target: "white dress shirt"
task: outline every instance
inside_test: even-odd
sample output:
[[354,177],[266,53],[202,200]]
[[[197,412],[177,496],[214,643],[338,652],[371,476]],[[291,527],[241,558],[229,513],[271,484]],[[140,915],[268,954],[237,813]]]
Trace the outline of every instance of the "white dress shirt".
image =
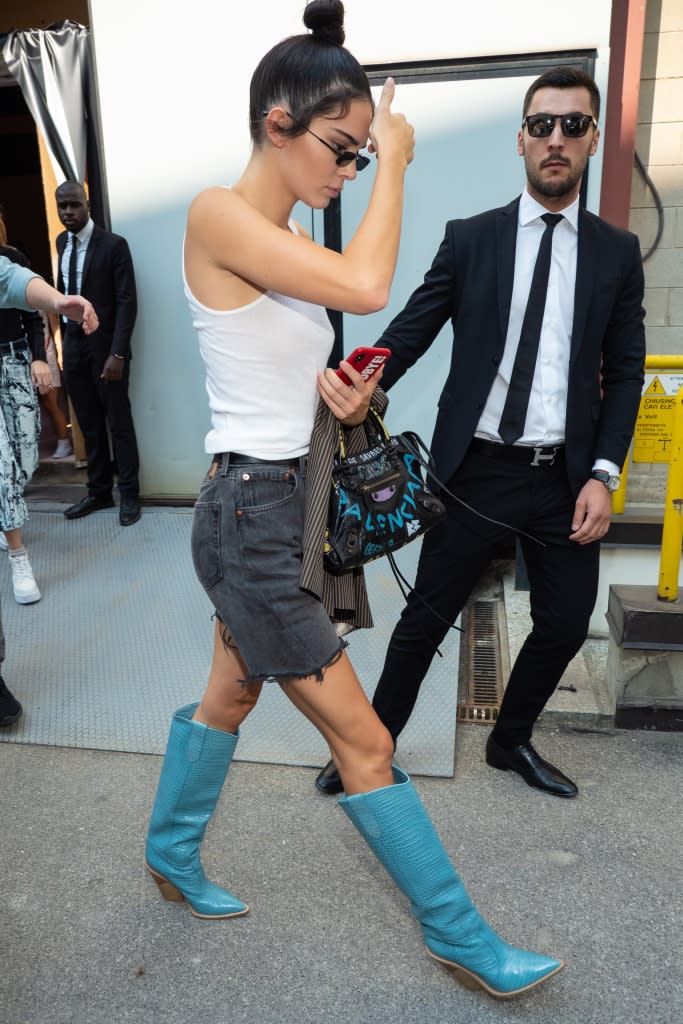
[[[554,229],[549,279],[538,354],[523,434],[515,444],[526,446],[546,446],[564,443],[568,384],[569,360],[575,298],[579,201],[578,197],[562,211],[563,218]],[[535,264],[546,223],[540,218],[549,211],[525,191],[520,198],[512,296],[505,347],[495,380],[475,432],[477,437],[501,443],[498,428],[505,403],[518,346]],[[619,467],[607,460],[597,458],[593,468],[607,469],[611,474],[619,474]]]
[[[94,222],[89,218],[85,226],[76,235],[79,241],[76,272],[77,280],[77,290],[76,294],[81,294],[83,270],[87,250],[94,228]],[[61,264],[61,271],[62,277],[65,287],[65,293],[69,294],[68,290],[69,282],[69,264],[71,252],[73,235],[69,232],[66,244],[62,255]]]

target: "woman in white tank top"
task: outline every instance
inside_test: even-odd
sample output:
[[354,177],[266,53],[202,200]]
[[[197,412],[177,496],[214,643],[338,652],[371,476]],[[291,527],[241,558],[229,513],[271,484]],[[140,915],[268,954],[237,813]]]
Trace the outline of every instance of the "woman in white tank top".
[[[198,195],[190,207],[184,246],[184,279],[205,366],[212,423],[206,451],[214,457],[196,503],[192,538],[195,569],[217,611],[212,665],[203,700],[175,712],[147,840],[146,865],[166,899],[185,901],[196,916],[221,919],[247,913],[246,903],[205,878],[198,851],[238,742],[238,730],[257,701],[264,682],[274,682],[324,736],[345,785],[341,805],[411,903],[431,955],[450,965],[463,980],[503,997],[532,987],[561,968],[562,962],[508,946],[482,921],[450,862],[406,773],[392,766],[393,742],[368,701],[323,602],[301,583],[308,446],[317,405],[350,429],[364,421],[379,375],[368,383],[345,361],[350,388],[326,365],[333,339],[325,308],[363,314],[382,309],[387,302],[399,245],[405,171],[413,156],[413,131],[402,115],[391,112],[395,83],[388,79],[375,110],[364,70],[344,47],[343,10],[341,0],[314,0],[303,13],[308,33],[283,40],[262,59],[251,80],[250,116],[253,152],[244,172],[232,188],[210,188]],[[368,139],[378,164],[367,210],[343,254],[319,247],[290,218],[297,200],[323,210],[369,161],[358,152]]]

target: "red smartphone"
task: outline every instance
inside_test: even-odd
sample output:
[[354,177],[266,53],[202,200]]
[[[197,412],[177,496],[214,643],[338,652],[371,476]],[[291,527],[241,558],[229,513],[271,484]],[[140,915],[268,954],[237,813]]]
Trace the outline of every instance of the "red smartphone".
[[[354,351],[344,359],[360,373],[364,380],[368,380],[392,354],[388,348],[376,347],[361,347],[352,350]],[[335,371],[345,385],[351,385],[352,381],[348,377],[340,368]]]

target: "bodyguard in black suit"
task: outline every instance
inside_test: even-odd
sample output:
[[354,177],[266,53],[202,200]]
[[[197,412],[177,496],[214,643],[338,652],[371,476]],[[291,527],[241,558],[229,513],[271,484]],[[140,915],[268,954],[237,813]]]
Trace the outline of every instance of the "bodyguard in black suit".
[[80,518],[102,508],[113,507],[113,475],[107,426],[110,430],[120,495],[119,519],[123,526],[130,525],[140,519],[138,449],[128,392],[131,337],[137,313],[136,285],[131,255],[126,239],[96,226],[89,217],[89,205],[83,186],[73,182],[65,182],[56,189],[57,211],[66,231],[57,237],[58,267],[58,288],[70,294],[80,294],[91,300],[98,312],[100,327],[95,334],[86,337],[79,324],[69,321],[63,326],[63,355],[65,383],[85,440],[88,469],[88,496],[64,512],[68,519]]
[[[532,627],[512,670],[497,721],[486,744],[488,765],[518,772],[528,784],[563,798],[577,795],[577,785],[535,751],[531,743],[533,726],[568,665],[585,640],[597,593],[600,539],[610,526],[611,496],[631,440],[642,387],[645,350],[642,301],[644,283],[638,239],[578,207],[582,174],[598,145],[599,93],[591,77],[571,68],[556,68],[537,79],[526,94],[518,146],[527,174],[526,193],[506,207],[447,224],[443,241],[425,280],[376,344],[392,349],[381,384],[388,389],[424,354],[449,318],[454,332],[450,371],[441,394],[432,445],[438,477],[477,514],[446,495],[448,520],[425,535],[415,584],[416,594],[410,596],[392,637],[372,704],[395,740],[409,718],[436,648],[463,608],[470,591],[511,530],[519,536],[528,570]],[[342,785],[331,761],[315,780],[322,792],[338,792]]]

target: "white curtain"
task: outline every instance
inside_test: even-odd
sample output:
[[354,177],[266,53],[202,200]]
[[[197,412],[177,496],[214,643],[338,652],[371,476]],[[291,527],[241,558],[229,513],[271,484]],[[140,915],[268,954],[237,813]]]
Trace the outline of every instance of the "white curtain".
[[26,103],[46,143],[58,185],[67,179],[83,183],[87,175],[94,220],[108,228],[101,187],[99,137],[90,36],[89,28],[67,19],[44,30],[13,30],[5,37],[2,54],[10,74],[20,87]]

